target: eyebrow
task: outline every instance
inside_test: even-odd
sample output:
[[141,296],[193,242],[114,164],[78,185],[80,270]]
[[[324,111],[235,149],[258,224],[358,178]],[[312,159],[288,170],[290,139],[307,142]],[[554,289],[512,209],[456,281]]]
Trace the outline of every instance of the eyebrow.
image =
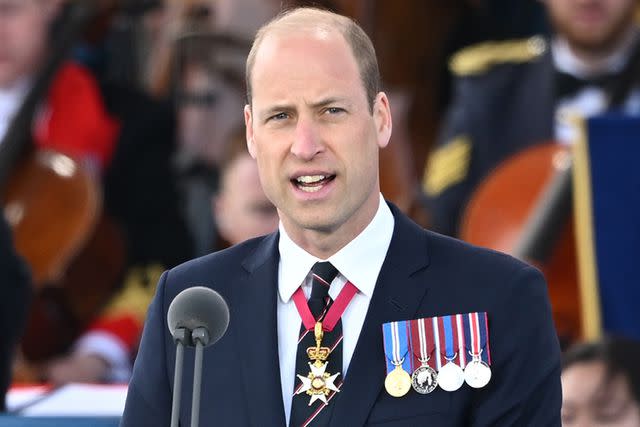
[[315,102],[310,104],[311,107],[316,108],[324,107],[325,106],[336,103],[345,103],[349,104],[345,98],[337,97],[328,97]]
[[[296,109],[293,105],[289,104],[276,104],[264,110],[260,113],[260,116],[265,118],[280,112],[287,112],[292,111]],[[346,98],[336,97],[328,97],[319,100],[315,102],[308,104],[311,108],[315,109],[327,106],[332,104],[339,103],[350,105]]]

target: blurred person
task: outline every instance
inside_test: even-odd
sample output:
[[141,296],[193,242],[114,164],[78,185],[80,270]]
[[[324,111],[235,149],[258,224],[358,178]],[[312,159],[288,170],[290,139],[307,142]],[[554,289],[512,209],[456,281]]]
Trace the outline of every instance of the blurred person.
[[247,150],[243,129],[242,136],[238,135],[231,143],[230,152],[221,169],[221,176],[219,189],[212,199],[212,205],[217,231],[221,241],[215,246],[219,249],[237,244],[249,239],[268,234],[277,229],[278,223],[278,215],[275,207],[265,194],[260,181],[258,168],[256,162]]
[[[104,171],[112,157],[119,125],[116,119],[109,115],[104,106],[96,82],[87,70],[75,63],[65,62],[57,71],[34,123],[33,136],[36,148],[47,148],[62,152],[80,161],[97,175]],[[61,0],[0,0],[0,7],[0,110],[0,140],[4,139],[5,134],[27,95],[51,49],[50,38],[55,21],[59,16]]]
[[[196,32],[201,32],[225,36],[239,40],[250,40],[257,28],[280,11],[281,2],[272,0],[197,0],[189,2],[166,0],[153,2],[157,7],[150,8],[142,17],[143,44],[147,46],[140,50],[143,75],[142,79],[149,92],[160,97],[169,96],[171,91],[171,77],[178,54],[176,40],[186,32],[193,32],[194,22],[198,28]],[[243,56],[240,62],[245,61]]]
[[[119,295],[114,297],[104,313],[96,313],[91,325],[66,354],[34,366],[36,378],[59,384],[71,381],[127,381],[146,307],[144,300],[137,297],[148,287],[151,294],[157,277],[156,271],[178,263],[191,256],[190,240],[179,211],[177,193],[170,167],[170,158],[174,148],[175,119],[169,106],[163,106],[128,88],[96,80],[92,74],[80,64],[67,60],[58,68],[35,117],[32,133],[35,146],[59,151],[72,157],[88,167],[102,186],[105,212],[123,229],[126,248],[125,282]],[[5,134],[50,52],[56,34],[53,30],[62,8],[74,6],[55,0],[0,0],[0,141]],[[133,297],[124,302],[118,297],[124,294]],[[162,215],[154,214],[161,209]]]
[[[544,0],[553,29],[551,40],[538,36],[522,40],[483,43],[463,50],[452,58],[451,67],[456,77],[454,95],[441,130],[437,148],[431,155],[426,167],[423,186],[435,230],[451,235],[457,235],[462,213],[467,201],[483,178],[504,160],[523,149],[552,140],[570,145],[576,138],[576,129],[570,118],[577,115],[587,118],[613,109],[636,115],[640,113],[640,96],[633,78],[637,73],[637,58],[640,51],[637,28],[633,18],[638,0]],[[620,81],[632,81],[627,87],[622,87]]]
[[607,337],[598,341],[578,344],[571,348],[564,354],[561,380],[563,393],[562,422],[563,427],[593,427],[600,426],[623,427],[640,427],[640,364],[640,342],[620,337]]
[[[219,57],[222,53],[220,49],[227,50],[206,33],[182,40],[179,60],[179,84],[176,91],[176,104],[178,123],[178,147],[175,154],[174,161],[178,177],[178,186],[184,200],[182,209],[191,233],[194,237],[195,251],[196,255],[203,255],[211,250],[213,242],[219,238],[211,213],[210,195],[219,189],[220,168],[224,167],[225,157],[236,131],[242,124],[241,116],[237,113],[242,110],[244,85],[240,77],[241,71],[220,63]],[[234,51],[233,55],[247,55],[241,51]]]
[[[60,151],[83,163],[98,178],[111,161],[120,124],[107,113],[99,93],[98,85],[88,72],[80,66],[71,62],[65,62],[57,71],[42,103],[33,125],[32,134],[35,146]],[[60,2],[52,0],[0,0],[0,56],[0,141],[4,141],[6,134],[47,57],[52,27],[60,12]]]
[[24,262],[16,253],[12,243],[11,232],[4,216],[0,214],[0,291],[3,295],[0,299],[0,327],[3,332],[0,342],[0,412],[5,411],[5,394],[11,382],[12,369],[15,350],[24,327],[28,311],[31,292],[31,284],[28,268]]

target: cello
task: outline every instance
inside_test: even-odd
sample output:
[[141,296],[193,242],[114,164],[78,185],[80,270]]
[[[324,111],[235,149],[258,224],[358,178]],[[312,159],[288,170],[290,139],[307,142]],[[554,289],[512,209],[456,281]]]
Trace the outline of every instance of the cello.
[[583,336],[582,312],[580,305],[575,239],[570,215],[572,210],[572,156],[568,146],[557,143],[538,144],[517,154],[501,164],[480,184],[470,200],[463,215],[460,236],[465,241],[511,254],[517,258],[530,262],[541,268],[548,282],[553,317],[560,340],[564,345],[577,340]]
[[[507,252],[541,267],[547,278],[554,319],[561,343],[568,344],[579,339],[593,338],[593,319],[587,319],[587,311],[582,306],[582,301],[590,301],[580,291],[575,235],[571,213],[573,209],[572,182],[574,156],[569,147],[556,143],[548,143],[534,146],[515,155],[498,166],[478,187],[465,209],[461,226],[461,238],[475,244]],[[604,89],[608,99],[608,109],[620,108],[636,83],[640,74],[640,42],[636,44],[620,76]]]
[[[28,324],[21,342],[22,357],[29,362],[43,361],[68,349],[74,339],[111,293],[124,267],[124,244],[117,228],[102,215],[102,197],[100,185],[84,165],[61,153],[34,147],[31,131],[34,116],[42,98],[49,88],[69,48],[78,35],[97,15],[97,3],[92,1],[75,1],[67,3],[57,21],[54,45],[35,79],[32,87],[0,146],[0,183],[3,212],[12,228],[16,249],[31,268],[34,299],[30,308]],[[40,375],[25,364],[16,374],[18,380],[39,380]]]

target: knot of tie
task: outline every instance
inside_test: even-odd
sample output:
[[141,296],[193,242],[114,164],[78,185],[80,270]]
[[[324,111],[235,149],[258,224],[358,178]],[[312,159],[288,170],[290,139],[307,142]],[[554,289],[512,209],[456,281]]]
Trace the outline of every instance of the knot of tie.
[[325,308],[329,308],[330,302],[328,296],[330,285],[337,275],[339,271],[329,262],[318,262],[311,268],[312,278],[312,291],[309,300],[309,307],[317,320]]

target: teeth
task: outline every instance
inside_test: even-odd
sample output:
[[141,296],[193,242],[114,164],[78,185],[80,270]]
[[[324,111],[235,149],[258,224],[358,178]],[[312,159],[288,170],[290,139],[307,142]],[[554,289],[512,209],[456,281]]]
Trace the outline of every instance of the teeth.
[[315,186],[309,187],[301,186],[303,187],[299,187],[302,191],[311,193],[319,191],[322,187],[323,186]]
[[327,177],[323,175],[316,175],[314,176],[301,176],[296,179],[298,182],[306,184],[310,184],[319,182],[325,179]]

